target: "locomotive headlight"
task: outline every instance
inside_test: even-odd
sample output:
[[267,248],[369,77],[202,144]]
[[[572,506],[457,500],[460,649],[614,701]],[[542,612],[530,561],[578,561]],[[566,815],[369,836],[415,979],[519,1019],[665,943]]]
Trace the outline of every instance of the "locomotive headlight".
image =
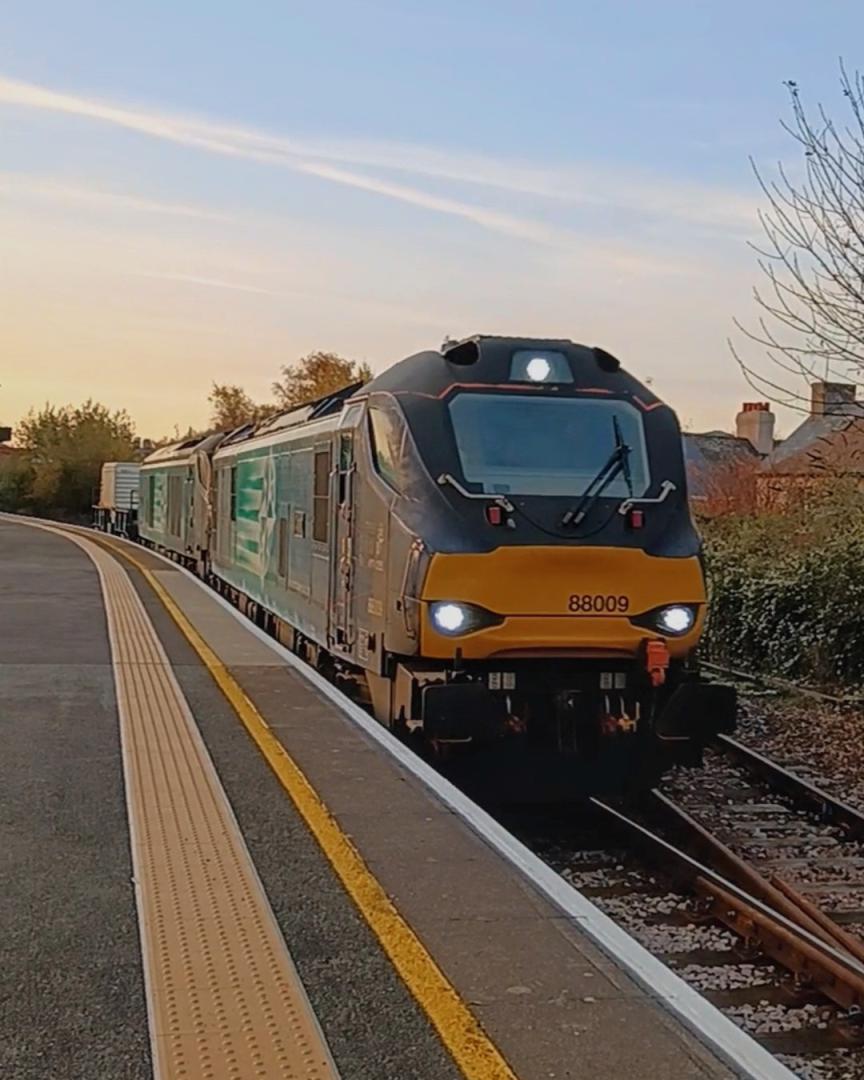
[[695,621],[695,613],[691,608],[681,605],[674,605],[660,609],[657,615],[657,624],[659,629],[664,632],[675,635],[682,635],[691,629]]
[[673,637],[680,637],[692,630],[696,622],[699,608],[699,604],[690,604],[678,603],[655,608],[637,615],[630,617],[630,621],[635,625]]
[[435,601],[430,604],[429,613],[432,625],[437,632],[447,636],[457,636],[470,633],[483,628],[500,624],[503,618],[477,605],[452,601]]
[[432,620],[438,630],[448,634],[457,634],[465,628],[468,618],[466,609],[459,604],[443,602],[432,605],[431,613]]
[[574,376],[567,357],[563,352],[546,350],[521,349],[514,351],[511,358],[510,381],[517,382],[559,384],[573,384]]
[[531,381],[537,382],[541,382],[547,379],[551,372],[551,366],[549,362],[545,357],[537,356],[528,361],[525,370],[528,377]]

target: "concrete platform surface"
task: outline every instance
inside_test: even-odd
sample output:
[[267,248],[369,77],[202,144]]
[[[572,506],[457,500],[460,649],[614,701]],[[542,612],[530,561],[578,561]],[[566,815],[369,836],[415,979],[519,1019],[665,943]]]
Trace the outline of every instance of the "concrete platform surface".
[[[0,878],[0,926],[13,928],[0,939],[0,1075],[4,1077],[135,1078],[152,1075],[112,663],[99,579],[89,556],[65,537],[4,519],[0,521]],[[186,574],[136,547],[135,554],[242,690],[300,770],[451,987],[518,1080],[647,1076],[668,1080],[730,1077],[737,1074],[589,941],[582,932],[407,769],[394,759]],[[341,1078],[444,1080],[464,1076],[422,1001],[398,974],[387,947],[343,887],[318,842],[196,651],[140,571],[120,561],[144,606],[203,739]]]

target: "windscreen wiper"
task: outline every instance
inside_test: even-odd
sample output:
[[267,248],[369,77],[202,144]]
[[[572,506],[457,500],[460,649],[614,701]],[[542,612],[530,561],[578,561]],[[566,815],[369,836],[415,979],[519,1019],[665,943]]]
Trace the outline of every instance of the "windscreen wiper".
[[629,464],[629,456],[631,449],[623,440],[617,418],[613,416],[613,433],[615,441],[615,447],[607,460],[588,486],[576,506],[565,513],[562,519],[562,525],[579,525],[591,510],[599,497],[619,474],[623,473],[630,494],[632,497],[632,481]]
[[632,478],[629,460],[631,449],[628,445],[624,443],[617,416],[613,415],[613,425],[615,437],[616,448],[621,455],[621,469],[628,492],[628,496],[632,498],[634,493],[633,491]]

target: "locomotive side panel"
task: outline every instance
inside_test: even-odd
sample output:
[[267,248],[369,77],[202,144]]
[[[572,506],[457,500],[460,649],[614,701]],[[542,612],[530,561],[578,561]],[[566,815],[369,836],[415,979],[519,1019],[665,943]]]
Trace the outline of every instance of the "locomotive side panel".
[[409,656],[416,654],[420,646],[420,605],[418,597],[428,558],[424,544],[394,511],[391,517],[390,542],[388,552],[388,585],[386,607],[386,632],[385,641],[387,650],[394,655]]
[[227,447],[213,459],[216,478],[216,519],[212,566],[222,580],[315,642],[326,647],[330,557],[328,544],[330,432],[326,430],[285,433],[257,446]]
[[390,508],[394,498],[392,490],[381,480],[373,461],[373,449],[368,415],[358,430],[354,518],[357,550],[352,600],[357,628],[354,653],[357,664],[374,671],[383,670],[387,613],[388,556],[390,549]]
[[[348,636],[349,647],[340,651],[369,673],[383,675],[392,657],[417,654],[419,646],[418,604],[419,584],[425,563],[422,559],[424,547],[416,531],[400,515],[409,506],[420,517],[428,506],[429,487],[435,496],[433,483],[424,472],[403,416],[391,395],[377,395],[370,400],[354,403],[349,410],[355,414],[350,421],[353,482],[347,485],[337,482],[346,499],[337,503],[337,527],[351,521],[338,545],[335,581],[339,588],[339,568],[345,568],[347,552],[350,557],[350,594],[346,602],[350,609],[351,632]],[[336,640],[340,640],[339,621],[345,615],[335,612]]]
[[195,570],[202,575],[208,566],[211,537],[213,529],[215,489],[211,458],[206,449],[197,449],[193,455],[190,463],[191,509],[187,539],[190,555],[195,559]]
[[143,539],[151,543],[158,543],[164,531],[164,473],[160,470],[143,466],[139,476],[139,533]]
[[142,467],[140,481],[140,496],[139,529],[141,536],[150,543],[182,556],[191,555],[192,541],[192,531],[193,481],[189,464],[185,462],[172,464],[168,463]]
[[419,603],[420,585],[428,559],[426,546],[421,538],[421,525],[433,519],[440,496],[422,461],[404,414],[393,394],[373,394],[368,401],[368,415],[364,434],[366,446],[363,461],[370,493],[375,494],[386,532],[383,560],[378,557],[379,573],[375,600],[387,655],[402,657],[415,655],[419,649]]

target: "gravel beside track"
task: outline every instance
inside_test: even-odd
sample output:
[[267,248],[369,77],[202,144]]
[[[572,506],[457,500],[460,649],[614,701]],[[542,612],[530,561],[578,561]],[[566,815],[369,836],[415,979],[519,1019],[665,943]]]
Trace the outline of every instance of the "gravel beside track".
[[[544,859],[644,945],[805,1080],[861,1080],[864,1076],[864,1032],[860,1018],[829,1002],[815,990],[797,980],[707,913],[705,902],[667,880],[614,838],[592,831],[550,821],[513,827]],[[784,878],[809,891],[807,897],[829,911],[833,906],[846,929],[858,934],[857,913],[857,875],[864,882],[864,863],[859,844],[845,839],[841,830],[822,825],[765,792],[719,753],[709,752],[704,770],[678,770],[664,786],[664,790],[741,855],[766,873],[772,860],[781,864]],[[853,888],[845,891],[837,886],[837,880],[853,881]]]
[[736,738],[864,812],[864,710],[847,706],[836,706],[790,694],[765,693],[742,687],[740,691],[741,714]]
[[[754,778],[722,752],[706,751],[704,770],[680,769],[667,779],[662,790],[733,851],[767,878],[774,876],[786,881],[854,936],[864,939],[864,843],[849,838],[842,828],[821,823],[816,815],[801,810],[763,781]],[[780,709],[765,710],[763,698],[757,708],[749,702],[746,730],[750,746],[852,804],[845,770],[850,768],[849,755],[839,755],[844,765],[830,771],[821,764],[829,759],[828,743],[820,740],[821,757],[803,755],[805,738],[813,745],[812,725],[808,736],[806,716],[812,721],[814,705],[808,702],[794,724],[784,728]],[[864,1036],[860,1017],[814,1001],[798,1007],[766,1000],[731,1008],[728,1015],[756,1035],[776,1030],[808,1030],[860,1042]],[[864,1049],[840,1047],[828,1053],[783,1058],[804,1077],[864,1077]],[[850,717],[832,709],[834,739],[839,738],[839,724]],[[859,775],[857,805],[864,808],[864,789]],[[761,729],[763,738],[754,736]]]

